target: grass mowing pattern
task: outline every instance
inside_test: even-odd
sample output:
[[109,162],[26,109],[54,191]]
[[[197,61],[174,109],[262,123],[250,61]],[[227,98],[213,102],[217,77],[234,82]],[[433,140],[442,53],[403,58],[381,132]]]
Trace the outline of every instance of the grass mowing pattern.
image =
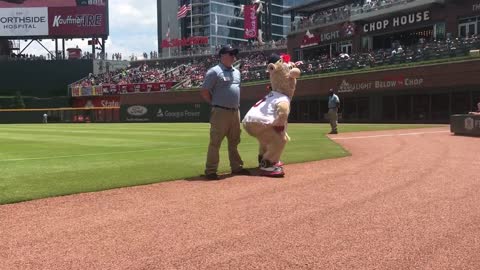
[[[148,124],[74,124],[0,125],[0,204],[10,203],[48,197],[160,182],[168,180],[181,179],[197,176],[203,173],[208,143],[209,125],[205,123],[171,123],[167,124],[152,123]],[[287,145],[282,159],[286,164],[348,156],[348,152],[325,136],[329,129],[328,124],[289,124],[289,134],[292,139]],[[239,150],[247,168],[257,167],[258,144],[255,139],[242,132],[242,140]],[[341,124],[340,129],[344,132],[422,127],[427,125]],[[223,140],[219,172],[229,172],[227,148],[227,141]]]

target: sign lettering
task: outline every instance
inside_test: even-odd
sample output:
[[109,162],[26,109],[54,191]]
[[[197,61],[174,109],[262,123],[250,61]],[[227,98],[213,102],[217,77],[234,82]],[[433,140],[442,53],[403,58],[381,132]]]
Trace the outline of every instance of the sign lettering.
[[21,36],[43,36],[48,35],[48,13],[47,8],[2,8],[0,11],[0,36],[12,37]]
[[339,87],[339,93],[345,93],[354,92],[362,90],[382,89],[407,88],[414,88],[423,86],[424,80],[423,78],[405,78],[401,76],[397,78],[385,78],[382,80],[378,80],[372,81],[351,83],[346,80],[342,80],[342,81]]
[[472,8],[472,12],[473,11],[475,12],[480,11],[480,2],[478,3],[473,4]]
[[317,45],[323,42],[334,41],[332,40],[339,39],[340,37],[340,31],[338,30],[336,31],[329,32],[325,33],[322,33],[318,35],[313,34],[308,31],[306,33],[302,41],[301,48]]
[[399,27],[412,24],[429,21],[431,19],[431,15],[429,10],[413,13],[406,15],[399,16],[388,19],[367,23],[363,25],[363,30],[365,33],[378,31],[385,30],[391,27],[392,28]]

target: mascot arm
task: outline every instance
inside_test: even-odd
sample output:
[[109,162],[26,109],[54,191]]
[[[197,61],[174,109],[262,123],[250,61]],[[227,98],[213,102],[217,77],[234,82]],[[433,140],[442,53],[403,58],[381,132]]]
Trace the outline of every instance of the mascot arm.
[[286,125],[288,120],[288,116],[290,108],[290,104],[287,102],[281,102],[277,104],[276,109],[276,114],[277,116],[274,122],[273,121],[273,126],[278,127],[283,127],[283,129]]

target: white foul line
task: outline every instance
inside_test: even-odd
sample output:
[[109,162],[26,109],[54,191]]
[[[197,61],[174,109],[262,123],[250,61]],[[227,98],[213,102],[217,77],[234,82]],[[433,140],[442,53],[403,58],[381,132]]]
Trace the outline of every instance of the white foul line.
[[26,158],[22,158],[6,159],[0,160],[0,162],[18,161],[37,160],[46,160],[50,159],[69,158],[81,157],[94,156],[98,156],[116,154],[120,154],[137,153],[154,151],[165,150],[189,149],[194,148],[201,147],[199,146],[188,146],[190,147],[186,147],[164,148],[162,149],[156,148],[140,150],[120,151],[108,152],[96,153],[86,154],[70,155],[54,156],[34,157]]
[[[1,159],[0,158],[0,162],[5,162],[35,160],[43,160],[54,159],[71,158],[82,157],[93,156],[97,156],[117,154],[121,154],[136,153],[156,151],[169,150],[173,150],[190,149],[207,147],[203,145],[201,146],[191,146],[179,147],[161,148],[157,148],[138,150],[121,151],[109,152],[96,153],[86,154],[71,155],[55,156],[33,157],[27,158]],[[255,143],[243,143],[249,145]]]
[[419,132],[411,133],[391,134],[376,135],[362,136],[350,137],[340,138],[330,137],[331,139],[336,140],[341,140],[360,139],[364,139],[373,138],[386,137],[405,136],[421,135],[425,134],[444,133],[451,132],[449,131],[433,131],[429,132]]

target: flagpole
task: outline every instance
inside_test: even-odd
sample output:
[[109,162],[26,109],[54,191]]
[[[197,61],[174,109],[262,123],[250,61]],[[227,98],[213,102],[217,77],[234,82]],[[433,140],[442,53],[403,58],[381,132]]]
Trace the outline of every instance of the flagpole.
[[[168,33],[168,37],[167,39],[170,44],[170,39],[171,41],[170,36],[170,15],[168,15],[168,31],[167,29]],[[171,48],[169,43],[169,50],[168,48],[169,52],[169,59],[171,56]]]
[[215,46],[217,49],[218,45],[218,21],[217,14],[215,14],[215,37],[216,37],[215,42]]
[[190,26],[191,30],[191,34],[190,36],[192,39],[193,35],[193,8],[190,2],[190,21],[191,25]]

